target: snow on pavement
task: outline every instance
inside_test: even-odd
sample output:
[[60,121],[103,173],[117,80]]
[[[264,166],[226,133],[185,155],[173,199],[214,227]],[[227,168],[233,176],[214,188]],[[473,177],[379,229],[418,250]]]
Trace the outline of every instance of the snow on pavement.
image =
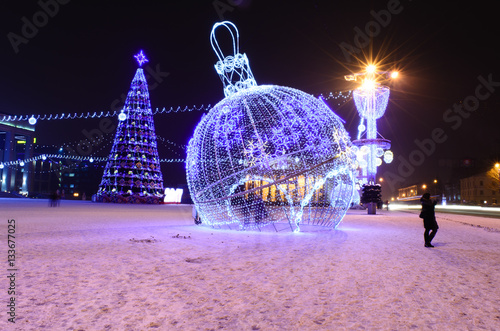
[[[366,211],[350,210],[337,230],[295,233],[285,232],[243,232],[195,226],[191,216],[191,205],[164,205],[156,206],[101,204],[78,201],[62,201],[60,208],[49,208],[47,200],[0,199],[0,207],[3,255],[7,255],[7,219],[16,219],[16,324],[9,323],[5,312],[0,320],[0,330],[306,330],[376,329],[393,330],[418,329],[443,330],[500,330],[500,220],[438,213],[439,232],[433,242],[435,248],[424,248],[422,222],[416,212],[378,211],[378,215],[366,215]],[[2,302],[7,303],[8,278],[2,277],[0,287]]]

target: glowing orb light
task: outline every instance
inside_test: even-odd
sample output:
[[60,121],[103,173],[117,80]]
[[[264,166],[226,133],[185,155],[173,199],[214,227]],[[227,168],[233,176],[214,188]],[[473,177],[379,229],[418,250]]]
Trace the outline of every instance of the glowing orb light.
[[384,162],[389,163],[391,163],[393,160],[393,155],[392,151],[388,150],[389,151],[385,151],[384,156],[383,154]]
[[[234,229],[259,229],[271,224],[277,232],[287,228],[297,232],[302,225],[318,225],[333,228],[339,224],[350,204],[355,183],[353,174],[356,156],[348,134],[345,130],[340,119],[323,101],[301,91],[287,87],[268,85],[258,86],[253,79],[246,55],[238,53],[235,46],[235,54],[229,59],[222,57],[216,66],[226,63],[239,70],[237,76],[230,70],[220,70],[226,98],[216,104],[197,126],[188,146],[186,162],[187,179],[191,195],[203,224],[219,227],[225,226]],[[230,30],[233,37],[238,36],[236,27],[231,22],[223,22],[216,25],[235,29],[236,33]],[[234,83],[234,75],[244,82]],[[234,65],[234,59],[240,59],[238,66]]]

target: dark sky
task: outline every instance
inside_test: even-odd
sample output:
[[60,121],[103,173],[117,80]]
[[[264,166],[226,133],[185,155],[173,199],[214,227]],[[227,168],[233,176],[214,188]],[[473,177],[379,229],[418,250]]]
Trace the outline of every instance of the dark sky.
[[[499,29],[495,9],[490,1],[438,4],[416,0],[388,1],[271,1],[245,0],[171,1],[66,1],[3,1],[0,7],[0,66],[0,112],[15,114],[40,114],[99,111],[115,107],[122,94],[127,92],[137,66],[133,56],[142,48],[149,59],[150,69],[160,73],[156,79],[150,75],[149,80],[153,108],[214,104],[223,98],[222,85],[213,67],[217,59],[210,45],[209,35],[213,24],[223,18],[236,23],[240,33],[240,50],[248,55],[257,83],[290,86],[312,94],[353,89],[355,85],[344,80],[343,75],[361,70],[358,60],[346,57],[339,45],[356,45],[357,31],[379,26],[368,45],[361,44],[359,56],[363,61],[370,58],[382,60],[384,70],[401,69],[400,79],[391,85],[391,100],[385,115],[378,123],[378,131],[393,142],[394,162],[379,168],[379,173],[393,178],[386,191],[402,186],[429,181],[438,176],[444,179],[451,169],[439,167],[444,159],[474,158],[478,165],[485,165],[500,156],[499,110],[500,78],[497,53]],[[60,144],[86,139],[81,130],[89,131],[99,126],[99,120],[40,121],[36,127],[39,144]],[[179,144],[186,144],[202,112],[155,115],[157,135]],[[352,100],[341,107],[331,104],[335,112],[346,120],[346,128],[354,138],[359,119]],[[455,113],[449,113],[445,122],[447,110],[463,100],[470,101],[468,109],[478,107],[458,124]],[[419,152],[415,140],[427,142],[435,129],[443,129],[446,140],[427,147],[427,155]],[[162,166],[166,184],[176,184],[184,166]],[[474,105],[480,76],[493,81],[488,88],[478,88],[483,100]],[[184,157],[182,150],[176,149],[180,156],[164,146],[160,148],[160,158]],[[401,163],[412,158],[414,171],[408,170]],[[42,3],[49,3],[50,15],[42,14]],[[25,24],[38,23],[37,31],[28,31]],[[16,46],[12,41],[14,34],[25,39]],[[377,23],[371,11],[378,13],[385,22]],[[108,154],[105,148],[98,151],[102,155]]]

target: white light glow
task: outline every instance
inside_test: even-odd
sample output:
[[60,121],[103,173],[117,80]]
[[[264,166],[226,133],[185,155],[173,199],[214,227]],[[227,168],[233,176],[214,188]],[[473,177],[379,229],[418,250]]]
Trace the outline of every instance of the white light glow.
[[389,150],[388,150],[386,151],[385,151],[383,156],[384,160],[384,162],[388,163],[388,164],[392,162],[393,160],[393,152]]
[[376,82],[374,80],[370,79],[365,79],[362,84],[360,88],[361,89],[366,91],[370,91],[375,89],[376,87]]
[[366,67],[366,72],[370,74],[371,74],[375,73],[376,69],[377,69],[375,65],[371,64]]
[[[444,204],[442,205],[436,205],[435,209],[436,211],[443,210],[447,210],[454,211],[452,210],[461,211],[481,211],[499,213],[500,216],[500,207],[491,207],[475,206],[453,205],[448,205]],[[412,210],[421,210],[421,204],[404,204],[399,202],[391,204],[391,209],[396,210],[401,210],[405,209]]]
[[[216,72],[219,74],[224,86],[224,93],[226,97],[240,91],[257,85],[250,68],[248,59],[246,54],[241,54],[239,51],[239,32],[235,25],[231,22],[227,21],[223,21],[215,24],[213,27],[210,35],[211,45],[219,60],[215,65]],[[215,30],[220,27],[225,27],[229,32],[232,38],[233,54],[228,56],[224,56],[217,39],[215,35]]]
[[181,203],[183,193],[183,189],[177,188],[178,189],[170,188],[165,188],[165,192],[164,202],[167,203],[177,203],[177,204]]

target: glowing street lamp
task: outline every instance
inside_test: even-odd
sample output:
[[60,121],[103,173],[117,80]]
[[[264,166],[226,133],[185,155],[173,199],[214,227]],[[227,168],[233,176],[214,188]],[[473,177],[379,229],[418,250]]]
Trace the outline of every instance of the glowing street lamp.
[[382,86],[379,81],[380,77],[391,78],[398,78],[398,73],[394,71],[378,71],[375,64],[368,64],[363,72],[343,76],[348,81],[361,81],[361,85],[353,91],[353,95],[356,107],[361,118],[361,122],[358,128],[358,134],[357,139],[352,143],[359,148],[358,160],[360,165],[361,171],[359,178],[361,184],[375,184],[376,178],[377,167],[382,164],[382,160],[389,164],[393,159],[393,153],[389,150],[391,145],[390,141],[378,135],[377,131],[376,120],[382,117],[385,112],[388,103],[390,91],[388,87]]
[[377,68],[376,67],[375,65],[371,64],[369,64],[366,68],[366,72],[369,74],[373,74],[375,73]]

